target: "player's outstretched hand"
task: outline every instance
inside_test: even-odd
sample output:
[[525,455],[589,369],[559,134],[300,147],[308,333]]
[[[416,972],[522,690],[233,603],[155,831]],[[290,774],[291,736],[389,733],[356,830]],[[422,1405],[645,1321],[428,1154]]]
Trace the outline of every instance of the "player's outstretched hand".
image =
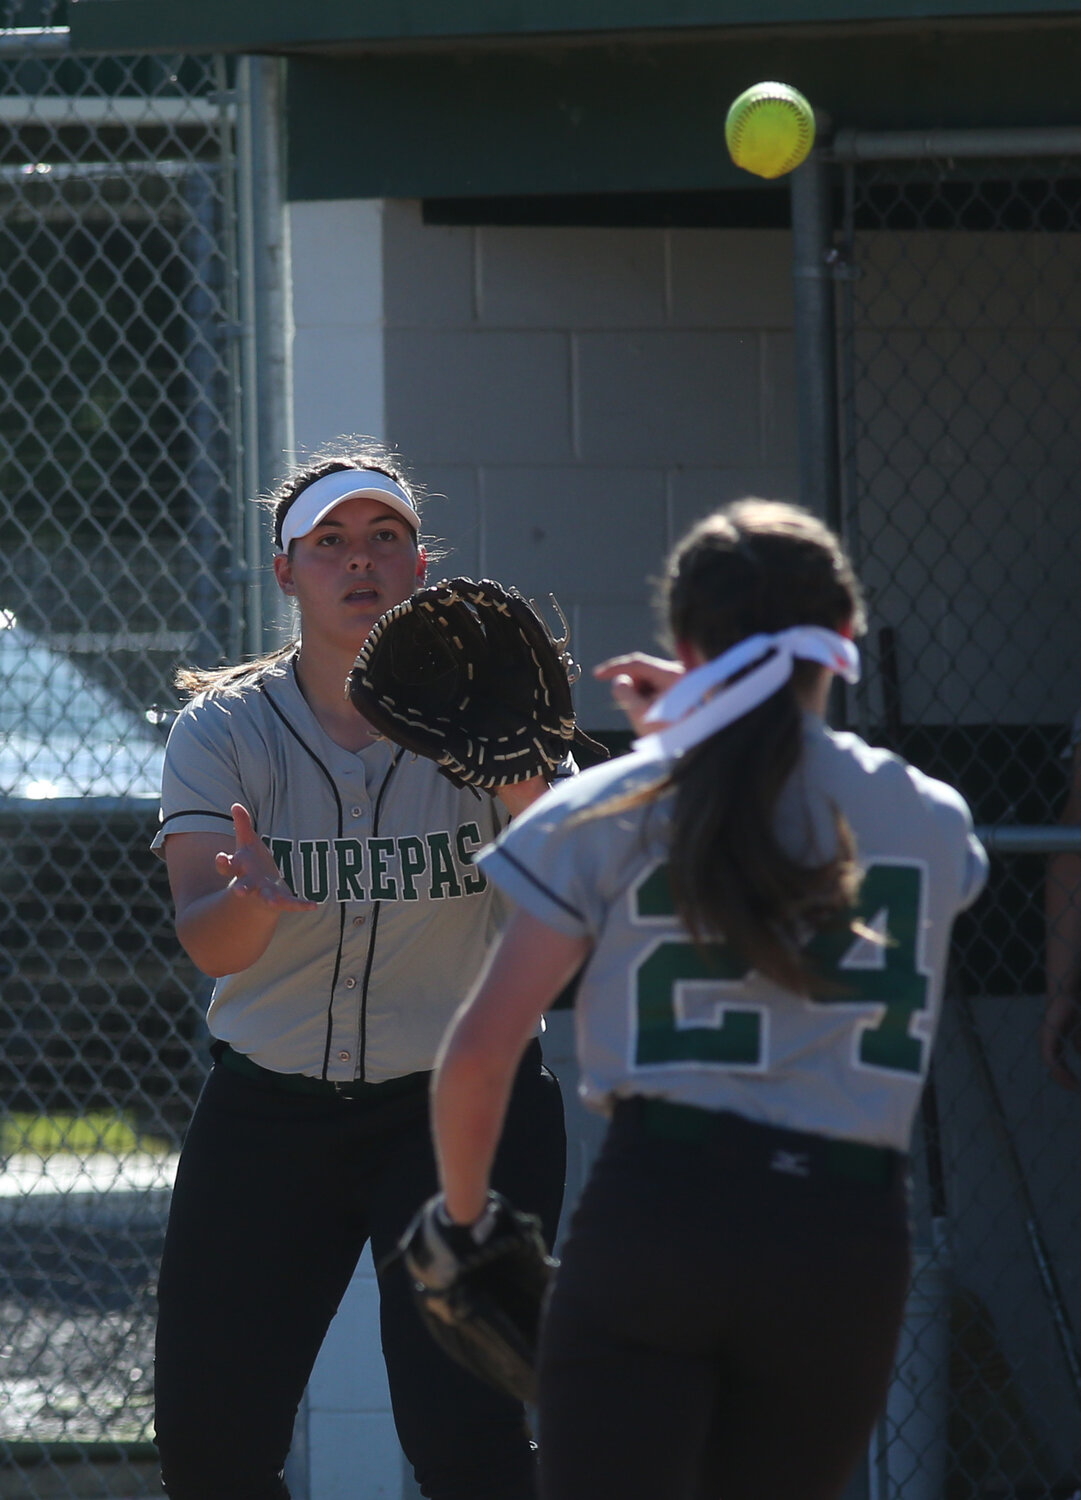
[[1049,998],[1040,1030],[1040,1044],[1041,1058],[1053,1081],[1062,1087],[1074,1092],[1081,1092],[1081,1084],[1066,1059],[1070,1046],[1081,1052],[1081,1008],[1077,999],[1071,994],[1058,994]]
[[295,897],[281,876],[270,853],[256,832],[249,812],[241,803],[234,803],[231,808],[236,844],[233,853],[222,851],[216,855],[215,863],[218,873],[231,879],[235,894],[260,901],[263,905],[276,910],[315,910],[316,903]]
[[593,674],[597,679],[610,682],[613,702],[627,717],[637,735],[641,735],[658,726],[645,724],[645,716],[654,701],[672,686],[685,672],[680,662],[658,658],[641,653],[631,653],[607,660],[594,667]]

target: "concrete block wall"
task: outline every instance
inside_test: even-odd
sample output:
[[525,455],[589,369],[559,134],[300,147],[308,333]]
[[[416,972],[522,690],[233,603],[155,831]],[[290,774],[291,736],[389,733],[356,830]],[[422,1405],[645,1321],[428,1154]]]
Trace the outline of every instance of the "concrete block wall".
[[[309,450],[345,431],[372,434],[394,445],[431,493],[425,528],[446,541],[450,554],[434,570],[489,574],[540,597],[554,591],[572,622],[574,654],[587,666],[618,650],[655,647],[652,616],[644,603],[664,552],[698,515],[744,493],[792,499],[797,486],[789,235],[783,231],[449,227],[424,225],[418,203],[333,202],[292,205],[294,421],[298,449]],[[579,713],[587,728],[623,727],[587,674],[579,689]]]
[[[383,209],[385,430],[432,492],[428,525],[455,547],[441,570],[488,574],[540,597],[554,591],[572,622],[574,655],[587,666],[619,649],[656,648],[652,617],[644,602],[664,552],[691,521],[717,504],[746,493],[794,498],[796,467],[789,235],[779,231],[453,227],[425,226],[416,203],[391,203]],[[587,728],[623,727],[587,674],[579,689],[579,713]]]
[[[639,229],[451,228],[425,225],[417,203],[330,202],[291,204],[294,424],[298,450],[309,451],[344,432],[370,434],[397,448],[430,494],[424,526],[450,549],[432,574],[490,575],[540,598],[554,592],[571,621],[573,653],[586,667],[620,650],[656,648],[649,586],[668,547],[698,515],[745,493],[794,498],[796,463],[789,236],[782,232]],[[288,1473],[296,1500],[410,1500],[418,1494],[397,1447],[379,1350],[375,1279],[366,1256],[330,1331],[302,1407]],[[547,1046],[568,1095],[571,1199],[580,1186],[602,1130],[577,1104],[570,1017],[555,1016]],[[587,671],[578,689],[578,713],[587,729],[625,727]]]
[[375,202],[337,201],[290,206],[290,249],[292,272],[293,427],[299,452],[309,451],[341,434],[361,432],[381,438],[384,430],[383,387],[383,326],[382,203]]

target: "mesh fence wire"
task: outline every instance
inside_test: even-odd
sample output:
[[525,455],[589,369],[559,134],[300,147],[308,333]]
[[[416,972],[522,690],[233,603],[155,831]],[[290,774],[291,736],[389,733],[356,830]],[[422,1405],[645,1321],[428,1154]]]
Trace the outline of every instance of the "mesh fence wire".
[[[1069,780],[1068,728],[1081,703],[1081,681],[1075,669],[1081,592],[1081,160],[889,163],[845,168],[841,274],[844,529],[870,596],[865,680],[848,703],[848,719],[865,735],[962,788],[980,824],[1046,825],[1059,819]],[[1044,1497],[1081,1495],[1081,1380],[1076,1329],[1081,1329],[1081,1208],[1073,1166],[1081,1124],[1078,1101],[1049,1083],[1037,1057],[1044,988],[1044,859],[1033,854],[993,859],[989,891],[960,923],[941,1041],[917,1142],[917,1269],[890,1403],[873,1442],[867,1487],[873,1500],[973,1500],[979,1496]]]
[[[236,659],[244,645],[236,348],[237,304],[230,85],[220,59],[49,57],[30,50],[0,54],[0,654],[0,1494],[154,1494],[156,1483],[137,1463],[149,1434],[153,1282],[178,1139],[203,1073],[203,983],[177,954],[162,869],[148,852],[174,664]],[[981,823],[1047,824],[1057,818],[1067,787],[1068,726],[1081,702],[1071,668],[1081,609],[1081,163],[941,163],[850,169],[844,183],[842,334],[846,535],[871,594],[867,674],[848,716],[864,734],[962,787]],[[1080,1206],[1071,1176],[1078,1104],[1048,1087],[1035,1052],[1043,988],[1042,859],[996,860],[989,892],[962,924],[934,1080],[917,1139],[917,1272],[890,1401],[873,1443],[864,1486],[871,1500],[1073,1496],[1081,1473],[1081,1395],[1074,1330],[1081,1325]],[[0,26],[60,25],[64,13],[47,3],[0,6]]]
[[[176,662],[210,663],[240,655],[244,642],[238,459],[236,229],[230,83],[220,59],[52,57],[8,34],[0,59],[0,584],[0,1416],[0,1494],[153,1494],[157,1486],[135,1463],[149,1441],[154,1279],[179,1139],[203,1075],[205,983],[178,954],[163,866],[150,852]],[[0,7],[0,24],[35,27],[63,21],[55,8]]]

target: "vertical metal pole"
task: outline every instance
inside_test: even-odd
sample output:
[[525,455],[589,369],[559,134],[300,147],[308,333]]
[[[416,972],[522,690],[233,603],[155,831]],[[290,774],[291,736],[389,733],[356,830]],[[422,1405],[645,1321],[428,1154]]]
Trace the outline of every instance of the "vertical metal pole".
[[280,637],[286,616],[277,589],[267,579],[266,513],[250,501],[267,491],[286,466],[293,449],[291,430],[291,365],[288,335],[289,264],[282,182],[282,63],[275,58],[245,57],[238,60],[238,154],[242,345],[242,393],[247,510],[244,529],[250,605],[246,645],[252,653],[262,650],[270,637]]
[[190,218],[184,237],[184,255],[194,274],[184,303],[188,321],[186,364],[189,385],[187,426],[190,434],[189,486],[195,510],[189,529],[197,567],[190,591],[197,628],[191,659],[201,664],[215,664],[229,647],[228,622],[224,620],[219,581],[229,568],[228,550],[222,545],[222,521],[227,519],[228,496],[223,487],[216,391],[215,320],[217,301],[215,197],[218,184],[207,165],[200,164],[183,173],[181,189]]
[[[817,149],[791,176],[790,186],[793,238],[794,330],[797,403],[799,494],[802,505],[825,521],[838,536],[843,534],[834,281],[834,260],[831,168]],[[841,727],[848,723],[850,695],[841,682],[832,695],[830,722]]]
[[248,280],[243,255],[245,240],[239,221],[246,198],[240,181],[241,137],[247,123],[245,113],[239,106],[239,92],[231,78],[223,55],[214,58],[214,75],[219,114],[222,200],[222,244],[225,257],[224,301],[229,339],[224,351],[229,381],[229,431],[233,438],[229,460],[229,505],[225,521],[229,542],[229,598],[225,657],[230,661],[238,661],[247,647],[246,617],[248,612],[245,523],[248,488],[246,428],[244,400],[247,325],[241,299]]
[[840,532],[841,510],[834,286],[832,261],[833,239],[830,166],[817,149],[791,176],[790,184],[793,239],[794,317],[799,463],[799,491],[801,503]]

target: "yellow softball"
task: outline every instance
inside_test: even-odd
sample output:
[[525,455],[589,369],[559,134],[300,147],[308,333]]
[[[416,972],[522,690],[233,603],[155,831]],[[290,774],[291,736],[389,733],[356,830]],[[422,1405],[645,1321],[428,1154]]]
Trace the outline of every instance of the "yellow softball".
[[764,178],[776,178],[793,170],[805,160],[814,142],[815,130],[814,112],[807,99],[794,88],[779,82],[763,82],[749,88],[737,97],[728,111],[725,129],[725,139],[731,158],[736,165]]

